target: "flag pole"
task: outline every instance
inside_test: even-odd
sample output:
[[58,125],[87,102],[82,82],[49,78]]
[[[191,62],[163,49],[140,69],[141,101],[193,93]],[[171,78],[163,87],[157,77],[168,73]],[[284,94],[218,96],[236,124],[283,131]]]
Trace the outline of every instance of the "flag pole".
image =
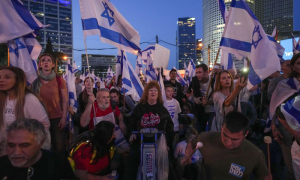
[[217,62],[218,56],[219,56],[220,48],[219,48],[215,59],[211,74],[210,75],[210,79],[207,89],[205,96],[206,99],[209,91],[209,89],[210,87],[212,82],[212,78],[214,73],[214,66]]
[[[85,26],[85,25],[84,21],[82,21],[84,29],[83,30],[84,40],[85,49],[87,64],[89,74],[88,75],[88,76],[91,84],[91,81],[92,83],[91,78],[92,80],[90,72],[89,63],[87,51],[86,39],[85,32],[84,30],[86,29]],[[94,115],[94,119],[96,116],[94,104],[93,102],[92,106]],[[92,85],[91,92],[92,94],[93,92],[93,87]],[[94,127],[95,129],[95,125],[94,123]],[[84,17],[81,18],[84,19]],[[81,4],[80,5],[81,7]]]
[[71,117],[71,113],[69,113],[69,139],[70,137],[69,142],[73,141],[72,140],[72,136],[71,127],[72,118]]
[[10,66],[10,60],[9,47],[8,48],[8,66]]

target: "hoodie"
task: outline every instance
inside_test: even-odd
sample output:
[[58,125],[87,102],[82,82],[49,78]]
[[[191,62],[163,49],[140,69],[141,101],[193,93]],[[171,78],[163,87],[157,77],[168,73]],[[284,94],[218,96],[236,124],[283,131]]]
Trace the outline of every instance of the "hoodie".
[[166,133],[166,138],[168,146],[171,147],[172,142],[175,134],[174,131],[174,125],[167,109],[161,103],[157,103],[154,105],[149,105],[148,102],[144,104],[140,103],[136,106],[131,115],[128,125],[127,129],[128,129],[129,136],[131,135],[133,131],[139,131],[143,128],[155,128],[159,130],[157,131],[165,131]]

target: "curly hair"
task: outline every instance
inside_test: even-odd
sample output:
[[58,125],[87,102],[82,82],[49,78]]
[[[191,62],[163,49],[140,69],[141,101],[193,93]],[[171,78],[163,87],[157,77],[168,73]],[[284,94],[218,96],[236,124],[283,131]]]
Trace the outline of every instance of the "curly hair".
[[297,54],[296,54],[292,57],[291,62],[292,73],[291,77],[296,77],[300,74],[299,73],[295,72],[292,67],[293,67],[296,62],[300,57],[300,53],[299,53]]
[[145,104],[148,100],[148,91],[152,88],[156,88],[158,91],[158,97],[157,102],[161,103],[162,104],[163,104],[162,95],[162,93],[159,85],[157,81],[150,81],[149,84],[148,82],[144,88],[144,91],[142,97],[139,102],[140,103]]

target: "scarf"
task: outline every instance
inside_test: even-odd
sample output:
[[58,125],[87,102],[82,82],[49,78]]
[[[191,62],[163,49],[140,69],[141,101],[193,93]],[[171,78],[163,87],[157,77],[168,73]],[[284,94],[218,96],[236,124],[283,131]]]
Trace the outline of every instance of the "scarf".
[[31,89],[37,94],[39,95],[40,93],[40,89],[42,85],[41,80],[40,82],[40,78],[46,81],[50,81],[54,79],[56,76],[56,74],[54,70],[52,70],[51,74],[49,76],[45,76],[42,72],[41,70],[37,70],[39,71],[38,76],[39,77],[35,79],[31,85]]

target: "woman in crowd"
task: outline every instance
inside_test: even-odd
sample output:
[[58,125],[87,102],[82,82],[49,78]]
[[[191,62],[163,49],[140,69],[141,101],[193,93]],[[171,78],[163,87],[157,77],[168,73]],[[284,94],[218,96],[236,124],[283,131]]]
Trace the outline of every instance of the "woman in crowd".
[[74,159],[75,165],[75,172],[76,176],[82,180],[91,179],[108,180],[112,170],[117,170],[110,166],[114,163],[112,163],[112,159],[114,155],[116,149],[114,145],[114,134],[115,126],[112,122],[106,121],[102,121],[97,124],[95,130],[91,131],[89,136],[87,140],[77,146],[72,154],[72,158]]
[[82,113],[83,113],[85,109],[88,102],[88,95],[87,91],[91,92],[92,89],[93,91],[93,93],[96,98],[97,89],[92,87],[94,86],[94,82],[93,78],[87,77],[86,77],[84,81],[84,85],[85,89],[79,94],[79,98],[78,100],[81,114]]
[[43,53],[39,58],[39,65],[38,76],[36,80],[31,84],[31,88],[35,93],[39,95],[45,104],[48,114],[50,122],[50,128],[51,138],[52,150],[60,152],[65,153],[66,133],[65,129],[68,107],[68,98],[66,82],[62,77],[57,75],[55,71],[56,67],[56,63],[54,58],[49,53]]
[[[281,148],[286,147],[283,149],[292,149],[288,152],[283,151],[284,155],[284,159],[289,173],[294,173],[295,179],[300,179],[300,145],[299,147],[300,139],[300,110],[299,112],[300,106],[300,53],[295,55],[294,55],[291,61],[292,73],[291,77],[283,80],[278,84],[272,96],[270,104],[270,118],[276,116],[280,121],[278,129],[272,127],[273,134],[275,140],[281,144]],[[278,132],[284,132],[283,129],[285,129],[291,133],[288,137],[287,133],[282,133],[282,135]],[[292,143],[293,136],[295,141]]]
[[216,115],[212,123],[212,130],[221,131],[221,127],[223,123],[223,118],[228,112],[236,110],[237,111],[241,111],[240,102],[239,104],[238,97],[239,93],[247,84],[247,78],[246,80],[243,78],[238,80],[235,85],[235,89],[234,86],[233,79],[231,75],[227,70],[220,71],[216,76],[215,93],[214,91],[213,98],[214,106],[216,111]]
[[44,107],[37,96],[33,92],[27,88],[27,83],[25,74],[23,70],[19,68],[15,67],[1,67],[0,70],[0,123],[0,157],[2,153],[4,153],[3,149],[5,136],[5,128],[17,119],[30,118],[39,120],[45,127],[47,135],[46,141],[43,147],[45,149],[50,149],[50,134],[49,132],[50,124],[47,113]]
[[155,81],[150,81],[145,87],[142,97],[139,103],[135,108],[132,113],[128,126],[128,134],[132,143],[130,155],[128,161],[129,163],[125,170],[125,179],[132,180],[136,178],[137,174],[138,167],[140,163],[140,142],[136,135],[132,134],[133,131],[138,131],[144,128],[155,128],[159,131],[166,131],[166,137],[167,145],[170,149],[172,146],[172,142],[174,138],[174,126],[171,118],[167,109],[163,105],[162,95],[159,84]]
[[107,87],[106,85],[107,89],[111,90],[112,89],[118,88],[117,87],[115,83],[115,76],[114,76],[111,78],[112,79],[107,82]]
[[124,96],[121,94],[119,90],[115,89],[111,89],[110,92],[110,96],[111,100],[115,101],[116,102],[118,107],[122,113],[123,115],[126,119],[130,116],[132,112],[135,107],[135,105],[133,101],[129,96],[125,96],[125,110],[123,107]]

